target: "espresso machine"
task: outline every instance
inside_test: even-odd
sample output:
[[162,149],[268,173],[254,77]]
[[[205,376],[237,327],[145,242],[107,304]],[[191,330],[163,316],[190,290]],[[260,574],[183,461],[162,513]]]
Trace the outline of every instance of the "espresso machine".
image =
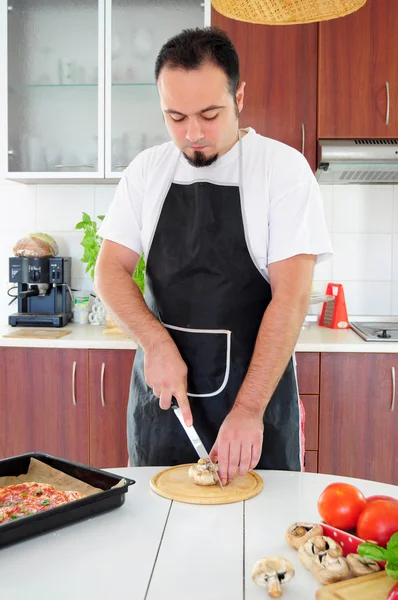
[[71,258],[59,257],[39,258],[17,257],[9,257],[9,282],[17,284],[18,291],[16,295],[18,303],[18,312],[9,316],[9,326],[48,327],[63,327],[72,319],[71,284]]

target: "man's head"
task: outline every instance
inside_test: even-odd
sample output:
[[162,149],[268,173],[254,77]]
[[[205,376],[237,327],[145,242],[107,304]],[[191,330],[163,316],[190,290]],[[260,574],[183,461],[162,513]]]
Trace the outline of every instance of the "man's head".
[[161,49],[156,61],[155,74],[160,96],[161,106],[169,133],[176,144],[184,154],[189,162],[195,166],[207,166],[231,148],[237,139],[239,114],[243,106],[244,84],[239,82],[239,59],[232,42],[224,32],[216,28],[185,30],[167,42]]

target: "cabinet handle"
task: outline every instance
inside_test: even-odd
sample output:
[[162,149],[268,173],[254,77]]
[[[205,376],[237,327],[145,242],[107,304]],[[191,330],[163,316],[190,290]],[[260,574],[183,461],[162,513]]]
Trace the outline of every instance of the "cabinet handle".
[[127,168],[128,166],[128,164],[117,164],[116,166],[115,164],[113,168],[117,169],[118,168]]
[[58,164],[53,166],[53,167],[58,169],[61,168],[95,168],[95,166],[91,164]]
[[386,105],[386,115],[385,124],[388,125],[389,125],[390,115],[390,95],[389,82],[386,82],[386,94],[387,98]]
[[104,390],[104,381],[105,367],[105,363],[102,363],[101,370],[101,403],[103,407],[105,407]]
[[395,368],[393,365],[392,370],[392,399],[390,411],[391,409],[392,413],[395,409],[395,405],[396,389],[396,381],[395,372]]
[[75,393],[75,382],[76,368],[77,364],[76,361],[73,361],[72,366],[72,401],[74,406],[76,406],[77,405]]
[[302,127],[302,149],[301,151],[304,156],[305,152],[305,125],[303,122]]

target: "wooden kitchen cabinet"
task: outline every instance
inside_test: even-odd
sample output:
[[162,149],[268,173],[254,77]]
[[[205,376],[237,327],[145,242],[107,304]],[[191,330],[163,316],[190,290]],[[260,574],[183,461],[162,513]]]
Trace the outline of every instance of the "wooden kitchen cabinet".
[[312,24],[284,27],[249,24],[224,17],[212,9],[212,24],[220,27],[230,36],[237,50],[240,60],[241,80],[246,82],[244,106],[240,119],[241,127],[251,126],[260,134],[283,142],[304,153],[311,167],[315,170],[316,154],[317,55],[317,24]]
[[296,366],[298,387],[301,400],[303,404],[305,413],[305,425],[304,429],[305,441],[305,453],[304,466],[306,471],[313,472],[317,472],[318,454],[319,418],[319,391],[320,379],[319,375],[320,365],[320,353],[296,353],[296,360],[297,364]]
[[319,380],[320,358],[320,354],[315,352],[313,353],[296,353],[296,361],[297,363],[296,367],[298,386],[300,395],[319,395]]
[[[358,11],[343,18],[323,22],[319,24],[319,81],[318,110],[318,135],[319,139],[336,138],[398,138],[398,46],[396,41],[398,37],[398,2],[394,0],[367,0],[366,4]],[[388,121],[388,95],[390,112]]]
[[304,462],[305,472],[309,472],[316,473],[318,472],[318,452],[314,451],[308,451],[306,450],[305,454],[305,458]]
[[29,451],[42,451],[80,462],[89,463],[89,416],[87,398],[87,350],[0,347],[0,459]]
[[319,396],[315,395],[299,395],[303,403],[305,411],[305,449],[309,451],[314,451],[318,450],[318,431],[319,409]]
[[397,450],[398,432],[398,399],[394,399],[395,389],[395,378],[398,371],[398,354],[363,353],[321,353],[320,416],[319,445],[319,472],[324,473],[368,479],[398,485],[398,454]]
[[126,427],[126,415],[132,368],[135,354],[135,350],[89,350],[89,383],[90,425],[90,465],[100,468],[113,467],[126,467],[128,462]]

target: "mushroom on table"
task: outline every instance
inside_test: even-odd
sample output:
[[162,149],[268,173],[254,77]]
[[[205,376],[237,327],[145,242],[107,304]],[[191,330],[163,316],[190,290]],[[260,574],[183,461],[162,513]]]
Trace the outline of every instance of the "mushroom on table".
[[348,578],[352,575],[346,560],[339,552],[334,549],[332,549],[325,553],[322,553],[315,557],[312,563],[311,570],[312,574],[320,583],[325,585],[338,582]]
[[301,563],[309,570],[311,569],[314,558],[332,551],[334,552],[336,556],[341,556],[343,553],[341,546],[330,537],[321,535],[323,536],[316,536],[308,540],[299,548],[298,553]]
[[310,523],[304,522],[296,522],[289,526],[285,534],[285,538],[289,546],[297,550],[307,541],[312,538],[316,536],[323,536],[323,527],[319,524]]
[[271,557],[266,557],[259,560],[253,565],[252,574],[253,581],[259,586],[267,588],[269,596],[273,598],[281,597],[283,593],[281,586],[285,584],[292,579],[295,573],[293,566],[288,560],[282,557],[273,556]]
[[346,558],[349,568],[352,574],[357,577],[359,576],[368,575],[377,572],[381,570],[381,568],[377,562],[371,559],[366,558],[354,553],[349,553]]

